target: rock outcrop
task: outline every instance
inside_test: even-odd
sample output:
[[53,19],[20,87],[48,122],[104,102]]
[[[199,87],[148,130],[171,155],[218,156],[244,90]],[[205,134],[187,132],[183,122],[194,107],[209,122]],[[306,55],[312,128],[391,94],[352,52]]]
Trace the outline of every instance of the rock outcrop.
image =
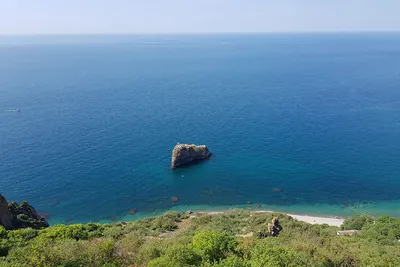
[[277,237],[282,230],[283,229],[279,222],[278,218],[276,218],[274,217],[271,222],[272,223],[268,223],[268,225],[267,230],[263,229],[260,229],[257,234],[258,238],[275,237]]
[[6,199],[0,194],[0,225],[1,225],[6,229],[13,229],[13,222],[14,218],[13,214],[9,211],[8,207],[8,203]]
[[0,194],[0,224],[6,229],[10,230],[31,227],[29,228],[39,229],[44,228],[49,226],[48,222],[31,206],[25,201],[19,205],[15,202],[8,203],[6,199]]
[[268,232],[269,232],[271,236],[275,237],[279,235],[279,234],[282,230],[282,226],[279,223],[279,219],[274,217],[271,222],[272,223],[268,223]]
[[172,158],[171,167],[172,169],[191,164],[196,162],[197,161],[209,158],[211,155],[206,145],[197,146],[193,144],[179,144],[174,147],[174,148],[172,152]]

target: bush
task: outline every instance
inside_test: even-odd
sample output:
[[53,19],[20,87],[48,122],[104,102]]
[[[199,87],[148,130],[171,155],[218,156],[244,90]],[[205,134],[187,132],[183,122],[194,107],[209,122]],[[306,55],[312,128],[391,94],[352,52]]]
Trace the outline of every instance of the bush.
[[55,240],[58,239],[66,239],[85,240],[96,237],[101,237],[103,234],[104,228],[101,224],[89,223],[88,224],[84,224],[62,225],[58,225],[45,229],[40,232],[39,236],[43,238],[47,238]]
[[1,239],[6,238],[7,234],[7,230],[1,225],[0,226],[0,237]]
[[373,218],[369,216],[361,214],[359,215],[357,215],[350,218],[345,219],[343,225],[340,227],[344,230],[360,230],[365,226],[373,223]]
[[135,263],[139,265],[144,265],[149,262],[155,259],[160,257],[164,254],[165,248],[164,249],[164,244],[158,240],[150,239],[149,241],[144,244],[143,245],[138,252],[137,258],[136,256],[135,259]]
[[[177,227],[177,223],[182,221],[182,219],[185,216],[181,213],[175,212],[168,212],[162,216],[159,216],[151,218],[147,218],[130,223],[121,229],[123,234],[134,231],[142,235],[146,235],[157,236],[162,233],[175,230]],[[112,230],[107,230],[108,235]],[[109,227],[115,228],[115,225]]]
[[208,231],[206,232],[201,232],[196,234],[193,238],[193,247],[205,260],[210,262],[217,261],[226,257],[229,252],[233,252],[236,248],[237,244],[234,238],[225,233],[221,233],[213,231]]
[[371,241],[376,241],[382,244],[388,244],[399,243],[398,240],[400,240],[400,219],[392,218],[387,216],[383,216],[378,218],[374,224],[369,224],[364,227],[361,233],[361,237],[365,238]]
[[92,242],[84,241],[78,241],[70,239],[53,241],[48,239],[39,238],[33,242],[28,246],[23,247],[17,250],[11,250],[7,258],[17,266],[67,266],[71,267],[76,266],[119,266],[119,260],[115,253],[115,244],[110,240],[93,240]]
[[116,247],[114,243],[110,240],[101,240],[95,247],[90,250],[90,262],[97,263],[101,266],[107,265],[108,266],[113,266],[117,263],[117,259],[114,256],[115,250],[116,252]]
[[8,255],[8,249],[10,248],[10,244],[7,239],[7,230],[4,229],[4,227],[0,225],[0,257],[4,257]]
[[148,266],[151,267],[160,267],[181,266],[199,266],[202,260],[200,256],[194,250],[189,247],[185,246],[179,246],[168,250],[165,255],[162,256],[151,261]]
[[268,267],[299,267],[316,266],[314,265],[310,265],[310,259],[308,259],[306,254],[297,253],[288,248],[277,246],[272,246],[267,243],[263,243],[253,248],[251,252],[251,258],[249,262],[250,266],[259,267],[259,266]]
[[18,246],[23,246],[29,243],[30,239],[31,240],[38,236],[38,231],[30,228],[25,228],[27,229],[11,230],[7,231],[7,239],[9,243],[10,244],[14,247]]
[[230,256],[225,259],[221,260],[220,262],[213,265],[211,266],[220,267],[245,267],[249,266],[243,259],[235,255],[231,256]]
[[0,239],[0,257],[6,257],[8,254],[8,252],[11,247],[9,243],[4,239]]

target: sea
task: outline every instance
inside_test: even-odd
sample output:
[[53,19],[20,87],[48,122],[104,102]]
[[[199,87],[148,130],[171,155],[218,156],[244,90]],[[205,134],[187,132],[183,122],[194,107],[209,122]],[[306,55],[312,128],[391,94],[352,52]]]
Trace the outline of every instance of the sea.
[[[169,210],[188,211],[224,210],[236,208],[272,210],[302,214],[345,217],[361,213],[377,216],[385,214],[400,218],[400,33],[273,33],[267,34],[99,35],[0,36],[0,192],[10,201],[28,201],[53,224],[70,223],[127,221],[161,214]],[[177,143],[206,144],[212,153],[211,159],[182,169],[170,170],[171,151]]]

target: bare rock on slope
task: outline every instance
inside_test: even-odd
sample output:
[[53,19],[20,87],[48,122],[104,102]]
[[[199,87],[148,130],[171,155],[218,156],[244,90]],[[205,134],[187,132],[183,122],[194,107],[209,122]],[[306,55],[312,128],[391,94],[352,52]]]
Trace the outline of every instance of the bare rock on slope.
[[13,218],[14,218],[13,214],[9,211],[8,207],[8,203],[6,199],[0,194],[0,225],[1,225],[6,229],[13,229]]
[[6,229],[10,230],[30,227],[34,229],[40,229],[49,226],[48,222],[30,205],[25,201],[20,204],[14,202],[8,203],[6,199],[0,194],[0,224]]

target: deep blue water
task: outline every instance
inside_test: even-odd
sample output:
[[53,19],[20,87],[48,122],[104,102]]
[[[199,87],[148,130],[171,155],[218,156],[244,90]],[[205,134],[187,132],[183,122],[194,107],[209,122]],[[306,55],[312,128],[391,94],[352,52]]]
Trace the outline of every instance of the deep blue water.
[[[179,196],[178,207],[216,207],[262,203],[265,208],[305,212],[344,215],[358,212],[377,213],[377,209],[394,216],[400,216],[400,117],[400,34],[310,34],[139,36],[52,36],[0,37],[0,191],[9,200],[28,200],[41,212],[50,214],[50,222],[61,222],[68,218],[74,222],[106,220],[114,216],[133,219],[147,213],[173,208],[171,196]],[[209,160],[186,169],[170,170],[170,151],[177,142],[208,145],[214,156]],[[134,207],[139,214],[132,216],[126,214]],[[275,186],[283,191],[274,192]]]

